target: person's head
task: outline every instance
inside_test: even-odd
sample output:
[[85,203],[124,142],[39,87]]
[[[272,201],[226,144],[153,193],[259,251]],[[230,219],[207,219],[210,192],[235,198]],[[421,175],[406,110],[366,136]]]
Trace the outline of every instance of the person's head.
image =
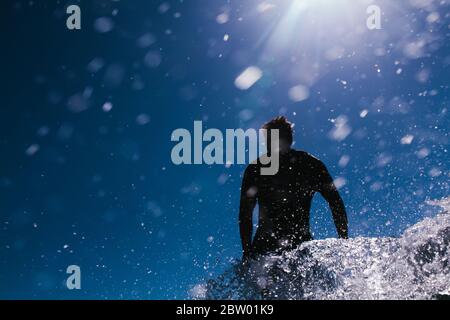
[[270,121],[263,125],[263,129],[267,130],[267,144],[269,148],[271,145],[270,140],[271,134],[271,130],[278,129],[279,137],[279,148],[281,152],[286,151],[290,149],[293,142],[293,124],[288,121],[286,117],[282,116],[278,116]]

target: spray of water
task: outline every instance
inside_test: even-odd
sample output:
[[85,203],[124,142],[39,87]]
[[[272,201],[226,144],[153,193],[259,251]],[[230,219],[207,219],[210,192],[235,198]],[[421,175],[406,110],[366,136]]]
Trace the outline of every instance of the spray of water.
[[298,248],[280,255],[268,255],[250,263],[245,269],[238,262],[217,278],[197,286],[192,292],[192,297],[199,299],[438,299],[450,296],[450,198],[431,204],[441,206],[444,210],[435,217],[425,219],[407,229],[400,238],[356,238],[349,240],[328,239],[305,243]]

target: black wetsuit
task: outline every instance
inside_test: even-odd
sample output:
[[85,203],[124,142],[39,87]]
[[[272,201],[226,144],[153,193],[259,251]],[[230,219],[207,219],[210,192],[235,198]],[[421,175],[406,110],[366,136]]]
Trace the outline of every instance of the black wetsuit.
[[[343,202],[324,164],[318,159],[303,151],[291,150],[279,156],[279,172],[274,175],[260,175],[261,164],[252,164],[247,167],[244,176],[241,191],[240,214],[239,220],[244,256],[253,256],[264,253],[278,251],[296,246],[305,241],[312,240],[310,229],[310,209],[313,196],[317,191],[327,200],[333,213],[333,218],[340,238],[348,238],[347,218]],[[259,218],[258,227],[254,238],[252,240],[252,212],[257,202],[259,206]]]

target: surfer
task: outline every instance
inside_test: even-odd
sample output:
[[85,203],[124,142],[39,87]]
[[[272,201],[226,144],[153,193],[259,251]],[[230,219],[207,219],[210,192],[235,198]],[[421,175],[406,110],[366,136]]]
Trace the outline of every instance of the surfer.
[[[242,182],[239,219],[240,233],[243,251],[243,260],[256,257],[261,254],[272,252],[279,252],[296,247],[303,242],[312,240],[310,229],[310,210],[313,197],[316,192],[320,193],[329,204],[339,238],[348,238],[348,223],[344,204],[325,165],[318,159],[305,152],[292,149],[293,135],[292,124],[284,117],[277,117],[264,125],[263,129],[267,129],[267,140],[271,137],[270,130],[278,130],[279,137],[278,150],[269,150],[269,152],[279,152],[279,171],[273,175],[260,175],[261,162],[257,161],[246,168]],[[257,203],[259,207],[259,214],[258,225],[254,238],[253,233],[252,213]],[[270,141],[266,141],[268,146],[272,145]]]

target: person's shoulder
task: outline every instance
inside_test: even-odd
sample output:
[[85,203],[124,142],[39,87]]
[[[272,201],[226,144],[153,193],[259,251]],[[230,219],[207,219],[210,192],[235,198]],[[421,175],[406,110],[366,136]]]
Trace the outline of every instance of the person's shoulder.
[[296,157],[301,158],[306,160],[315,161],[321,161],[318,158],[311,154],[305,151],[301,150],[293,150],[294,153]]
[[295,153],[296,157],[300,159],[303,163],[309,164],[311,166],[316,167],[320,167],[324,165],[322,161],[317,157],[305,151],[301,150],[296,150]]

